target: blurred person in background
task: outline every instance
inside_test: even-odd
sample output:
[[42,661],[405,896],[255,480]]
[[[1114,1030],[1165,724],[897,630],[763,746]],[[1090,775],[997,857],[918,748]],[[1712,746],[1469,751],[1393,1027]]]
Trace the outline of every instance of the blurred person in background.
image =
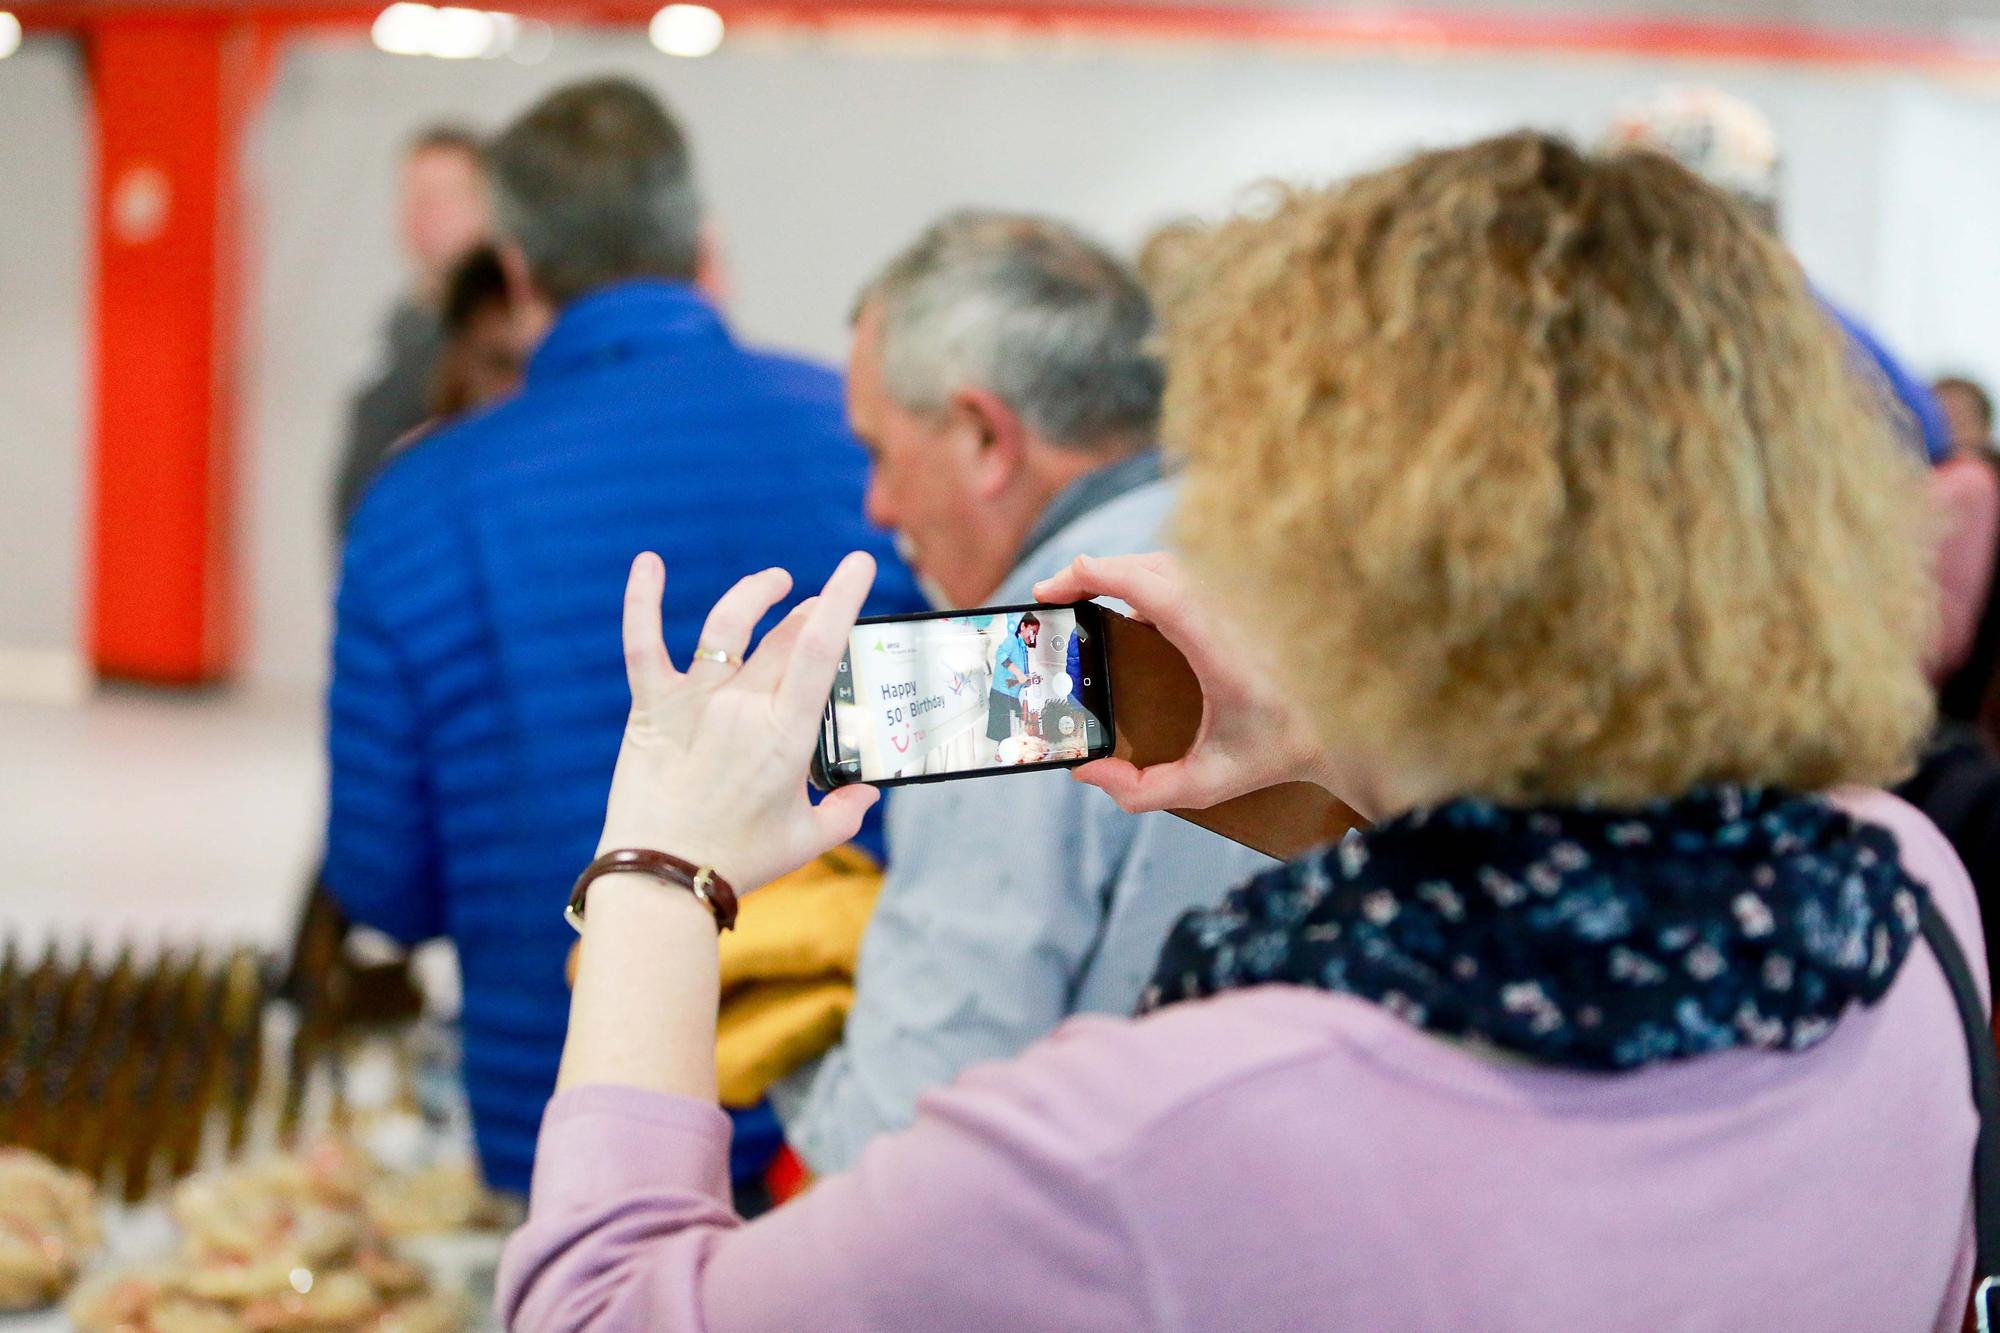
[[[867,512],[897,538],[942,607],[1030,603],[1033,584],[1086,551],[1120,553],[1154,548],[1176,489],[1163,475],[1155,437],[1164,373],[1152,348],[1154,314],[1133,273],[1095,241],[1049,218],[964,211],[930,226],[865,287],[857,304],[848,385],[850,421],[873,459]],[[891,863],[858,957],[855,997],[840,1045],[772,1091],[790,1145],[815,1172],[850,1166],[873,1137],[909,1124],[919,1098],[979,1062],[1016,1055],[1076,1012],[1130,1013],[1172,921],[1223,883],[1269,864],[1268,859],[1165,813],[1130,817],[1105,796],[1054,770],[900,788],[887,818]]]
[[[571,932],[541,908],[589,857],[628,705],[617,630],[621,573],[639,549],[662,551],[688,613],[669,619],[668,642],[684,660],[698,646],[695,614],[746,571],[782,566],[811,589],[848,549],[872,549],[884,569],[870,607],[907,613],[921,601],[886,539],[862,518],[867,459],[844,426],[840,377],[822,366],[740,345],[697,284],[708,243],[688,140],[666,109],[639,85],[616,79],[570,85],[535,105],[494,142],[490,155],[499,251],[520,343],[533,349],[519,393],[426,438],[394,459],[361,503],[350,528],[338,597],[329,706],[331,793],[325,881],[352,918],[407,943],[447,935],[457,944],[463,975],[464,1068],[481,1164],[495,1189],[526,1189],[540,1111],[554,1083],[568,999],[563,970]],[[777,1125],[766,1110],[745,1118],[738,1141],[740,1174],[754,1176],[776,1147]]]
[[431,406],[434,417],[447,419],[479,409],[514,392],[519,386],[525,356],[518,327],[509,301],[506,275],[496,247],[483,243],[463,257],[450,274],[441,305],[444,343],[433,388]]
[[[2000,459],[1993,453],[1991,403],[1983,389],[1968,378],[1948,377],[1935,382],[1933,389],[1950,423],[1952,455],[1937,468],[1932,490],[1940,518],[1938,569],[1941,620],[1929,670],[1939,685],[1940,713],[1947,721],[1979,725],[2000,659],[2000,613],[1992,596],[1996,557],[2000,555]],[[2000,738],[1989,731],[1989,741]]]
[[350,406],[346,440],[336,479],[335,512],[337,531],[345,532],[359,500],[397,444],[431,417],[431,394],[444,341],[440,310],[453,266],[489,234],[491,219],[482,141],[470,131],[456,126],[437,126],[418,133],[403,154],[398,176],[398,229],[412,284],[388,318],[378,374],[357,392]]
[[[1614,121],[1608,143],[1615,149],[1644,149],[1665,153],[1705,179],[1735,195],[1773,235],[1781,235],[1780,195],[1781,157],[1776,132],[1767,116],[1752,103],[1714,87],[1666,86],[1623,107]],[[1901,433],[1933,463],[1942,461],[1951,451],[1949,428],[1942,410],[1930,392],[1863,323],[1817,292],[1818,299],[1881,378],[1893,400],[1891,413]]]
[[[1199,806],[1286,780],[1318,781],[1375,823],[1250,881],[1173,929],[1136,1017],[1091,1017],[924,1100],[914,1124],[771,1216],[741,1225],[718,1187],[727,1126],[713,1106],[717,919],[684,887],[616,872],[590,882],[575,1006],[528,1217],[501,1264],[500,1308],[516,1331],[674,1329],[722,1333],[1418,1331],[1957,1330],[1973,1264],[1974,1101],[1962,1018],[1920,924],[1956,935],[1979,978],[1979,918],[1960,865],[1924,817],[1876,787],[1902,770],[1929,714],[1915,631],[1925,571],[1921,477],[1790,258],[1737,203],[1657,154],[1598,157],[1525,133],[1422,156],[1332,189],[1299,190],[1218,235],[1198,293],[1168,317],[1168,438],[1188,459],[1172,529],[1185,555],[1083,561],[1034,589],[1046,601],[1118,596],[1180,646],[1201,681],[1206,717],[1188,756],[1141,772],[1113,759],[1077,771],[1138,809]],[[848,834],[869,802],[861,787],[812,808],[802,776],[869,566],[853,557],[798,626],[729,680],[677,672],[659,650],[660,565],[635,561],[626,597],[633,717],[601,844],[671,851],[750,891]],[[719,624],[752,620],[779,589],[751,579],[714,608]],[[1716,347],[1740,349],[1737,375],[1713,374]]]
[[525,360],[521,330],[511,305],[506,274],[496,247],[484,242],[463,256],[447,277],[440,304],[441,341],[429,391],[427,416],[421,424],[390,444],[380,460],[380,466],[464,414],[478,410],[518,390]]
[[1932,386],[1950,424],[1951,454],[1936,470],[1933,491],[1940,518],[1938,572],[1941,593],[1939,632],[1929,668],[1940,689],[1940,713],[1949,720],[1977,724],[2000,662],[2000,619],[1992,600],[1996,555],[2000,550],[2000,459],[1993,451],[1991,401],[1981,386],[1964,377],[1945,377]]
[[1946,376],[1933,381],[1932,392],[1947,421],[1951,448],[1955,456],[1989,456],[1994,453],[1992,400],[1986,390],[1974,380],[1961,376]]
[[[1916,773],[1896,788],[1897,793],[1926,812],[1945,833],[1967,866],[1988,922],[2000,920],[2000,701],[1994,684],[2000,673],[2000,600],[1994,596],[1996,564],[2000,562],[2000,462],[1991,450],[1989,400],[1976,383],[1956,377],[1938,380],[1933,388],[1952,424],[1953,454],[1934,470],[1931,489],[1936,516],[1938,621],[1927,669],[1937,689],[1938,723]],[[1989,967],[2000,967],[2000,930],[1988,930]]]

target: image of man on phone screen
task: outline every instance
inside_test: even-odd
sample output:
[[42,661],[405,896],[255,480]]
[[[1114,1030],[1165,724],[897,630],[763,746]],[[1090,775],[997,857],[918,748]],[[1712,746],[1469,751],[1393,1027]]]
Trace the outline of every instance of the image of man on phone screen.
[[1024,614],[1013,632],[1004,639],[997,653],[988,709],[988,739],[1002,744],[1014,736],[1014,722],[1022,714],[1022,692],[1025,687],[1041,679],[1031,673],[1029,650],[1037,645],[1040,623],[1033,612]]

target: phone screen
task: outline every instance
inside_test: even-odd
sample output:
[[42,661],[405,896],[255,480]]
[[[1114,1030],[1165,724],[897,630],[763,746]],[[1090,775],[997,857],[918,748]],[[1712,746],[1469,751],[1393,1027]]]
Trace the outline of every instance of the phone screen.
[[854,627],[830,703],[822,743],[822,765],[834,782],[895,782],[1086,761],[1110,753],[1112,739],[1097,607],[1000,608],[909,619],[861,622]]

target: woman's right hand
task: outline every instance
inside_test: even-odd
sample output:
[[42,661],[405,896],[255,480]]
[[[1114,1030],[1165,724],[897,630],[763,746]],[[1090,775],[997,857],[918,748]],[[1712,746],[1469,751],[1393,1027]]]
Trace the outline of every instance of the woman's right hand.
[[1232,798],[1290,781],[1311,781],[1347,800],[1348,793],[1337,789],[1332,762],[1310,738],[1310,732],[1274,683],[1224,625],[1200,607],[1179,564],[1170,554],[1157,553],[1118,557],[1079,557],[1065,570],[1035,586],[1037,600],[1061,604],[1108,596],[1129,604],[1138,619],[1152,625],[1185,656],[1201,687],[1204,702],[1198,731],[1190,750],[1181,759],[1140,769],[1124,759],[1101,759],[1072,770],[1078,780],[1100,787],[1129,812],[1206,808]]
[[599,852],[625,848],[660,850],[715,869],[741,894],[788,873],[854,836],[878,792],[863,785],[842,786],[815,806],[807,801],[805,777],[825,703],[874,575],[873,560],[860,552],[844,558],[820,593],[802,602],[749,653],[754,627],[793,587],[790,574],[775,568],[742,579],[711,609],[699,641],[732,661],[697,658],[682,672],[670,659],[662,639],[663,564],[656,554],[638,556],[627,580],[623,641],[633,703],[614,771]]

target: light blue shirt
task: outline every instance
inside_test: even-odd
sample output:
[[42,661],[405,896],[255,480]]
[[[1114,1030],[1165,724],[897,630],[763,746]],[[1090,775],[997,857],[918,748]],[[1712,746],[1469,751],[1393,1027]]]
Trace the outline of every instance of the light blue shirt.
[[[920,1094],[950,1082],[968,1065],[1018,1054],[1075,1012],[1131,1013],[1172,924],[1188,909],[1215,904],[1225,892],[1274,862],[1166,813],[1127,815],[1101,792],[1076,782],[1063,770],[908,786],[898,791],[887,819],[891,864],[859,957],[856,996],[841,1045],[772,1090],[790,1144],[814,1171],[823,1174],[849,1167],[872,1137],[908,1125]],[[996,603],[1030,602],[1033,585],[1082,553],[1117,555],[1159,549],[1173,485],[1155,480],[1074,519],[1034,548],[991,599]]]
[[[996,691],[1012,697],[1018,698],[1029,673],[1029,662],[1028,651],[1023,641],[1016,634],[1005,641],[997,654],[992,688]],[[1007,669],[1011,663],[1018,675],[1010,676]]]

